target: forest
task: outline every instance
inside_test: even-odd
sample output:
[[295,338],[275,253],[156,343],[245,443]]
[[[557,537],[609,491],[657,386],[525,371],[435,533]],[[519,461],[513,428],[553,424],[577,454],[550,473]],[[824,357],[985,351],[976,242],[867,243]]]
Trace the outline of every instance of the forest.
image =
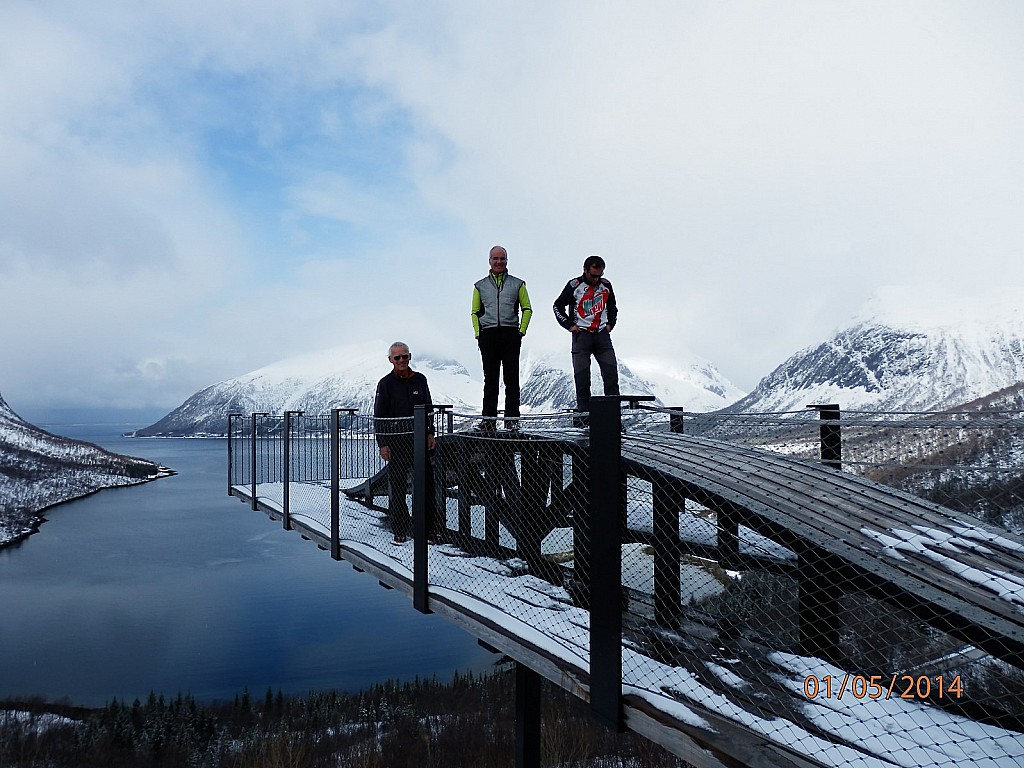
[[[0,764],[6,768],[166,768],[182,766],[193,768],[383,768],[443,766],[447,768],[510,768],[515,765],[514,670],[505,663],[485,674],[456,674],[452,680],[420,679],[404,682],[387,681],[360,692],[321,691],[293,697],[269,690],[258,696],[244,690],[231,701],[201,703],[182,693],[170,698],[152,693],[145,702],[112,700],[103,708],[85,709],[68,704],[39,701],[0,701]],[[591,720],[586,703],[544,680],[542,692],[542,765],[617,768],[686,768],[687,763],[634,733],[616,734]]]

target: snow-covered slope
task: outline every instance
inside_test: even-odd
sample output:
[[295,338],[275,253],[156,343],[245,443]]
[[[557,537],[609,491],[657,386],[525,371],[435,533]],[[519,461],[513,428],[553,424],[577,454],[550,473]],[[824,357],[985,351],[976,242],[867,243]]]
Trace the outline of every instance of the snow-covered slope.
[[795,354],[759,383],[753,392],[730,407],[729,411],[797,411],[812,403],[835,402],[845,409],[888,410],[934,410],[966,403],[1024,380],[1024,291],[1000,290],[984,296],[966,297],[917,288],[887,288],[878,292],[847,325],[826,341]]
[[[223,435],[226,431],[226,415],[232,413],[303,411],[312,414],[328,413],[331,408],[355,408],[369,414],[377,381],[390,370],[382,341],[353,346],[346,346],[289,358],[199,391],[157,423],[135,433],[139,436],[176,436]],[[639,367],[620,360],[620,390],[627,394],[654,394],[659,403],[703,412],[723,407],[744,394],[722,377],[708,362],[696,359],[673,369],[660,369],[649,361],[639,361]],[[576,401],[568,351],[538,355],[524,352],[521,372],[523,412],[550,412],[573,407]],[[452,404],[459,413],[479,413],[482,395],[482,382],[479,359],[466,366],[459,361],[415,355],[412,366],[427,376],[434,403]],[[603,392],[596,363],[593,367],[595,393]]]
[[[676,360],[667,365],[660,361],[644,358],[619,357],[619,390],[625,394],[654,395],[656,404],[698,412],[717,410],[742,397],[744,393],[721,375],[708,361],[695,357],[685,360]],[[524,407],[534,412],[553,412],[574,407],[576,402],[571,359],[568,351],[538,355],[524,354],[522,369],[522,386],[521,399]],[[598,365],[592,362],[592,392],[596,394],[604,392]],[[479,393],[475,401],[475,408],[479,410]]]
[[53,435],[26,422],[14,413],[0,395],[0,547],[32,533],[41,521],[37,513],[49,506],[88,494],[105,487],[142,483],[169,472],[150,462],[108,452],[94,445]]

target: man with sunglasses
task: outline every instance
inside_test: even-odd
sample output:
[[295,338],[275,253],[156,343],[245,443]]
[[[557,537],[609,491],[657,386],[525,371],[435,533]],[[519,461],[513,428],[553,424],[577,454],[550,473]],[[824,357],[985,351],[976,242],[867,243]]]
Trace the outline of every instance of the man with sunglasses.
[[[591,395],[591,355],[597,360],[602,377],[605,396],[619,395],[617,361],[610,334],[617,321],[617,304],[611,283],[604,278],[605,262],[600,256],[592,255],[586,258],[583,265],[583,274],[569,281],[554,303],[553,310],[557,322],[572,334],[572,360],[578,412],[588,413]],[[587,423],[584,415],[573,422],[580,426]]]
[[[412,530],[407,501],[408,478],[413,466],[414,437],[413,432],[414,406],[432,404],[426,376],[411,369],[411,354],[408,344],[397,340],[389,347],[388,358],[394,368],[377,385],[374,402],[375,432],[381,458],[388,463],[389,495],[388,513],[395,544],[406,543]],[[433,424],[428,418],[428,449],[433,450],[435,446]]]
[[525,281],[508,273],[507,268],[508,257],[505,247],[493,246],[489,253],[489,274],[474,284],[471,306],[471,315],[474,332],[481,353],[484,383],[481,428],[488,431],[495,430],[499,389],[499,376],[501,372],[505,388],[505,409],[506,427],[516,428],[520,409],[519,361],[522,339],[525,335],[532,315],[532,309]]

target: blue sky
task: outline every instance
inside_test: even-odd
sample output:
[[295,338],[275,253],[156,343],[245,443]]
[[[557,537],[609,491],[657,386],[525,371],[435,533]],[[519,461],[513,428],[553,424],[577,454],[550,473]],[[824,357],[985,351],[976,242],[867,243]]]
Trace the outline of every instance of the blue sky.
[[968,293],[1024,284],[1024,6],[1014,2],[461,2],[171,0],[70,2],[0,0],[0,392],[16,410],[77,406],[171,409],[196,390],[296,353],[367,339],[406,339],[419,351],[477,361],[468,315],[471,283],[485,273],[490,245],[507,245],[511,272],[525,278],[538,309],[526,348],[557,350],[569,342],[550,316],[550,303],[590,252],[605,256],[622,312],[615,340],[621,356],[704,357],[747,390],[789,355],[831,333],[884,285],[935,285]]

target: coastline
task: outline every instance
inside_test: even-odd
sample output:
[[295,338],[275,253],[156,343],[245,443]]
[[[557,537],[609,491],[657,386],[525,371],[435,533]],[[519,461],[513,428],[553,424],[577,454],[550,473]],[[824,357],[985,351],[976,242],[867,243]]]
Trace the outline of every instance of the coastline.
[[116,488],[136,486],[155,481],[167,477],[177,475],[176,471],[164,466],[154,464],[158,472],[148,477],[137,479],[124,478],[128,482],[118,482],[101,486],[54,501],[38,508],[26,511],[26,527],[7,538],[0,538],[0,550],[14,548],[34,534],[38,533],[43,523],[47,522],[46,512],[62,505],[85,498],[105,490]]

